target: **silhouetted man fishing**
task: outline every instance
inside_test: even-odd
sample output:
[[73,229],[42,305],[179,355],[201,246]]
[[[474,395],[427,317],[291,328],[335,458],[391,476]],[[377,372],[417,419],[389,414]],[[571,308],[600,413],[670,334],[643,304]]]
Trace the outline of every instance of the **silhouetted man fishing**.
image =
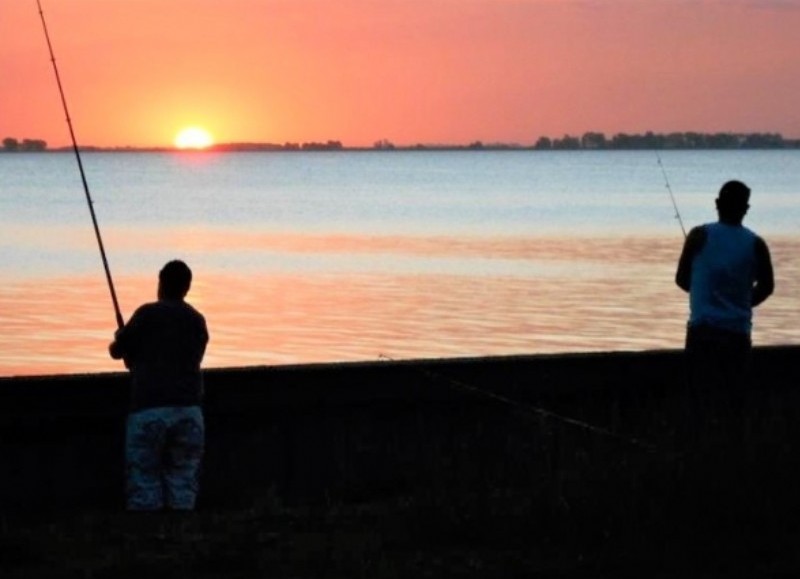
[[203,383],[200,367],[209,337],[204,317],[184,300],[191,286],[192,272],[184,262],[177,260],[166,263],[159,274],[158,301],[142,305],[124,326],[117,331],[108,351],[114,359],[124,359],[132,378],[131,410],[128,417],[126,437],[126,493],[127,509],[137,511],[155,511],[166,507],[175,510],[190,510],[194,508],[198,489],[198,475],[204,449],[204,421],[201,407]]
[[749,208],[750,189],[741,181],[729,181],[723,185],[716,200],[718,221],[693,228],[687,236],[679,261],[676,276],[676,284],[689,294],[690,311],[685,348],[689,364],[690,386],[694,395],[703,399],[707,396],[718,396],[727,402],[736,428],[741,428],[745,401],[751,348],[752,309],[765,301],[774,291],[773,271],[769,249],[764,240],[741,223]]

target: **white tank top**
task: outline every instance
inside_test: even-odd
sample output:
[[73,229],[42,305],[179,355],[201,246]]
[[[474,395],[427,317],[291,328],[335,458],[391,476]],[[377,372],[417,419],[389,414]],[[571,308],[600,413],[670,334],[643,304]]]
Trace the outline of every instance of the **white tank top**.
[[692,262],[690,297],[690,326],[709,325],[717,328],[750,335],[752,325],[752,295],[756,272],[755,233],[743,226],[717,222],[704,225],[707,240]]

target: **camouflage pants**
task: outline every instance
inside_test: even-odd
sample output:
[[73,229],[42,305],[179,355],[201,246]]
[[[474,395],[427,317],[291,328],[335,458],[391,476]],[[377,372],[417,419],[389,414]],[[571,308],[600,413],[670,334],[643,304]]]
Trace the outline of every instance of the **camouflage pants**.
[[176,510],[190,510],[194,508],[198,487],[198,477],[204,449],[204,421],[200,406],[185,407],[163,407],[146,409],[130,414],[127,421],[126,446],[126,498],[128,510],[145,511],[159,510],[165,507]]

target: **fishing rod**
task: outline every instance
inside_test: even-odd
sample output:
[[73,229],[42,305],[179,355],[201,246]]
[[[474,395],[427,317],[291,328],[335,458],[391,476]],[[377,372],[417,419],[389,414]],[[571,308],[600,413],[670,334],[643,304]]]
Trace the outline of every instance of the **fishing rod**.
[[671,186],[660,156],[657,150],[655,151],[658,163],[661,169],[665,182],[675,213],[675,217],[678,221],[685,239],[687,235]]
[[55,76],[73,147],[93,225],[114,309],[118,328],[122,328],[124,324],[113,282],[100,231],[83,166],[79,150],[60,77],[40,0],[37,0],[37,5]]
[[[656,446],[651,442],[638,438],[622,435],[605,428],[601,427],[542,408],[519,402],[497,393],[441,374],[431,370],[415,367],[417,371],[435,380],[443,380],[452,387],[492,399],[511,408],[522,415],[559,422],[634,446],[649,451],[656,451]],[[379,352],[379,359],[396,362],[397,360]]]

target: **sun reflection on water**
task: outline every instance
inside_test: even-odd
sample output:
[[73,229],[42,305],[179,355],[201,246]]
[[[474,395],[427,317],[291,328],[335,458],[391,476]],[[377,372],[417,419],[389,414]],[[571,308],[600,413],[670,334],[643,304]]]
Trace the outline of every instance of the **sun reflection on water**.
[[[681,348],[688,300],[672,281],[680,243],[674,239],[442,238],[284,235],[241,232],[210,241],[204,231],[174,233],[173,251],[206,256],[207,261],[191,262],[196,278],[188,299],[207,316],[211,335],[205,366],[212,367],[377,359],[382,354],[396,359],[559,352]],[[65,276],[5,281],[0,288],[0,375],[23,375],[123,370],[120,364],[108,358],[107,345],[116,327],[106,286],[101,276]],[[791,291],[800,281],[800,241],[793,239],[770,240],[777,277],[777,293],[756,312],[754,339],[755,344],[800,343],[800,315]],[[117,277],[115,281],[124,313],[129,316],[136,306],[155,297],[155,271]],[[302,255],[318,257],[326,267],[260,268],[269,252],[290,262]],[[247,267],[214,267],[214,253],[226,264],[227,252],[242,252],[243,248],[252,255]],[[364,255],[374,256],[367,266],[356,266]]]

